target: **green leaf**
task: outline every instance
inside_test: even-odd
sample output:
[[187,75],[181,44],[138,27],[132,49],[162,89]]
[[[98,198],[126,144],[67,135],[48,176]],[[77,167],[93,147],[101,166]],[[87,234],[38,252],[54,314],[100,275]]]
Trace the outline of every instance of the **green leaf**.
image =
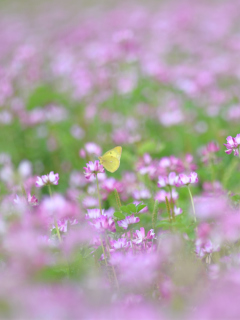
[[167,229],[171,227],[171,223],[167,220],[161,220],[163,221],[159,221],[156,225],[156,229],[157,228]]
[[134,204],[130,204],[126,206],[129,208],[129,209],[131,213],[136,213],[137,212],[136,205]]
[[131,211],[129,207],[127,206],[121,206],[121,208],[120,208],[122,212],[124,212],[130,215],[131,213]]
[[116,212],[113,214],[115,215],[113,216],[119,220],[121,220],[125,219],[125,215],[121,212]]
[[138,204],[136,208],[137,212],[137,213],[141,211],[141,210],[147,206],[148,205],[142,204]]

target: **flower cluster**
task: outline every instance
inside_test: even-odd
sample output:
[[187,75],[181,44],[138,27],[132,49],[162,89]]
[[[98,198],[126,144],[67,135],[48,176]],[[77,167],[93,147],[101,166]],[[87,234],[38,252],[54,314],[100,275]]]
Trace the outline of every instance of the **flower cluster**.
[[194,184],[198,182],[198,176],[196,172],[193,172],[188,175],[182,173],[177,176],[175,172],[171,172],[168,176],[159,176],[158,179],[158,187],[174,186],[179,187],[183,186],[187,186],[190,184]]
[[227,150],[225,150],[225,153],[230,154],[233,152],[234,152],[234,156],[238,156],[239,154],[240,138],[240,134],[237,134],[235,138],[231,136],[226,137],[227,143],[223,145],[226,146]]
[[59,178],[59,174],[58,173],[54,174],[54,173],[52,170],[49,174],[41,176],[40,178],[38,175],[36,183],[36,187],[40,188],[44,186],[51,185],[58,185]]
[[84,174],[86,178],[86,179],[95,178],[98,172],[99,173],[104,173],[105,171],[102,165],[101,166],[98,160],[97,160],[94,162],[90,161],[90,162],[86,164],[86,167],[84,167],[85,171]]

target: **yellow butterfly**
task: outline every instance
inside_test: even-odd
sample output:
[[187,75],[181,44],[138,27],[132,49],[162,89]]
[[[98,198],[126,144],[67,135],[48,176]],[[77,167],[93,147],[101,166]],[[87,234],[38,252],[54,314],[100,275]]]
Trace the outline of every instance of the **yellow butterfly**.
[[122,147],[120,146],[118,146],[106,152],[103,156],[99,157],[100,162],[106,170],[112,173],[116,171],[119,168],[120,164],[120,160],[122,151]]

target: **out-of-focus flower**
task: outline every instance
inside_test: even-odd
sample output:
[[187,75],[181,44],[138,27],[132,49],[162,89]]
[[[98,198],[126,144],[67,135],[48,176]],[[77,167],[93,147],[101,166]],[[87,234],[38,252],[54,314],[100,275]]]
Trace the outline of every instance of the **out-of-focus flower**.
[[130,247],[130,242],[125,238],[120,238],[116,240],[112,239],[111,238],[110,243],[111,249],[110,247],[110,252],[121,249],[125,249]]
[[20,162],[18,169],[18,171],[22,178],[28,178],[32,173],[32,166],[31,162],[27,160],[24,160]]
[[[171,193],[169,192],[164,191],[166,190],[161,190],[157,192],[155,196],[155,200],[158,200],[160,202],[165,202],[166,198],[165,200],[166,196],[170,202],[171,198]],[[173,190],[172,188],[172,200],[175,201],[178,199],[179,195],[174,188]]]
[[88,212],[85,216],[86,219],[95,219],[101,216],[101,214],[100,209],[88,209],[87,212]]
[[132,215],[128,216],[124,219],[117,222],[119,226],[120,227],[121,227],[125,229],[127,229],[130,224],[138,223],[140,221],[139,217],[135,217],[133,213]]
[[[66,233],[68,230],[68,226],[76,225],[79,222],[75,219],[60,219],[62,220],[58,220],[57,222],[59,230],[60,231]],[[55,225],[54,226],[53,224],[52,229],[55,229]]]
[[184,174],[180,174],[177,178],[176,176],[175,185],[176,187],[187,186],[190,184],[193,184],[198,182],[198,176],[196,172],[193,172],[188,176]]
[[86,156],[86,154],[100,156],[102,154],[102,150],[100,146],[99,146],[93,142],[89,142],[85,144],[84,149],[81,149],[79,152],[80,157],[85,158]]
[[179,207],[174,206],[174,213],[175,215],[179,215],[182,214],[183,210]]
[[207,146],[203,149],[201,153],[202,155],[202,161],[206,164],[208,164],[210,162],[214,162],[216,161],[216,157],[215,153],[219,151],[220,149],[218,144],[212,141],[210,142],[209,142]]
[[31,195],[29,192],[27,198],[28,203],[32,206],[38,206],[38,200],[35,195]]
[[225,150],[225,153],[230,154],[233,152],[234,152],[234,156],[238,156],[239,155],[239,151],[238,148],[240,144],[240,134],[236,134],[238,135],[234,138],[232,136],[228,136],[227,139],[226,137],[227,143],[223,145],[226,146],[227,150]]
[[36,187],[38,187],[40,188],[44,186],[51,185],[58,185],[59,175],[58,173],[54,174],[54,173],[52,170],[49,174],[41,176],[40,178],[38,175],[36,183]]
[[149,230],[146,237],[145,233],[145,229],[142,227],[141,226],[140,230],[137,230],[133,233],[133,237],[136,238],[132,240],[133,243],[138,244],[139,244],[146,240],[150,240],[154,238],[155,236],[154,230],[152,229]]
[[97,173],[104,173],[105,171],[102,165],[101,166],[98,160],[97,160],[94,162],[91,161],[85,165],[88,167],[84,167],[85,171],[84,174],[87,180],[88,179],[89,179],[93,177],[95,178]]
[[158,187],[159,187],[162,188],[160,187],[173,186],[175,184],[176,174],[175,172],[170,172],[167,178],[167,176],[159,176],[158,179]]
[[88,223],[93,226],[97,231],[101,232],[105,232],[107,230],[111,232],[116,232],[116,229],[114,219],[112,217],[108,217],[104,215],[101,215],[101,216],[95,219],[91,220],[92,221]]
[[112,177],[105,179],[101,184],[101,188],[105,190],[109,193],[113,192],[115,188],[119,194],[120,193],[123,191],[123,183],[119,181]]
[[143,199],[147,199],[151,198],[151,194],[149,190],[145,188],[144,189],[138,190],[134,190],[132,193],[133,198],[137,200]]

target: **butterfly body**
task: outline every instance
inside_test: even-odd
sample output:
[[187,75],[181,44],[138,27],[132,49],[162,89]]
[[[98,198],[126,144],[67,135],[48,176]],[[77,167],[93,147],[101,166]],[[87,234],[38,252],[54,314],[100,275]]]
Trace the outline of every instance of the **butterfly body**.
[[120,146],[118,146],[106,152],[103,156],[99,157],[100,163],[101,164],[103,165],[106,170],[112,173],[116,171],[119,168],[120,164],[120,160],[122,151],[122,147]]

